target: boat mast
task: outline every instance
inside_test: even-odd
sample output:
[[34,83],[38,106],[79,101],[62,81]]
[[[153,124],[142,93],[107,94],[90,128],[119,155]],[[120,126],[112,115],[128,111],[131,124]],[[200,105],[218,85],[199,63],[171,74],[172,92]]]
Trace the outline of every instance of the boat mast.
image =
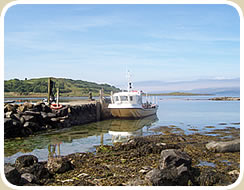
[[127,86],[128,90],[127,88],[128,92],[130,92],[132,88],[131,75],[128,69],[127,74],[128,88]]

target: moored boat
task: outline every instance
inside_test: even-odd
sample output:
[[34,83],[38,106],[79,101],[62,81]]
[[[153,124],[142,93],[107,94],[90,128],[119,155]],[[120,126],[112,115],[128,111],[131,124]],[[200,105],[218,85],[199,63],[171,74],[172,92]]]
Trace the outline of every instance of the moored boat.
[[111,102],[108,107],[111,111],[111,112],[114,117],[125,118],[141,118],[156,114],[159,105],[150,103],[147,100],[144,104],[142,100],[143,99],[142,97],[144,93],[142,91],[132,90],[131,82],[128,82],[128,90],[112,94],[111,97]]

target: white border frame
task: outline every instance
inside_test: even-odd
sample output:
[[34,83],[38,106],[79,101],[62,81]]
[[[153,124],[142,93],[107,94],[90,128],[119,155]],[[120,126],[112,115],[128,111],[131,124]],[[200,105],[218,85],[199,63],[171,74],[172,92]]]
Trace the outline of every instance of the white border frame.
[[[240,7],[235,3],[230,1],[224,0],[61,0],[57,1],[53,0],[17,0],[9,3],[4,7],[1,13],[0,24],[0,60],[1,64],[0,69],[0,88],[1,90],[0,95],[2,98],[0,102],[0,125],[2,128],[0,139],[0,151],[1,155],[0,157],[1,171],[0,171],[3,182],[9,187],[13,189],[23,189],[23,190],[35,188],[36,189],[42,189],[47,188],[47,186],[16,186],[8,182],[5,177],[4,172],[4,131],[4,124],[3,120],[4,110],[4,91],[1,89],[4,89],[4,17],[8,9],[13,6],[19,4],[173,4],[224,4],[229,5],[235,8],[239,14],[240,19],[240,74],[243,69],[242,63],[243,65],[243,54],[241,54],[243,51],[243,36],[244,32],[243,27],[243,13]],[[239,177],[236,182],[228,186],[166,186],[168,187],[161,186],[155,187],[157,186],[150,187],[154,189],[164,188],[171,189],[183,189],[187,188],[192,189],[227,189],[231,189],[239,185],[243,178],[243,165],[242,161],[243,155],[243,151],[241,148],[240,155],[240,173]],[[48,186],[48,190],[49,189],[66,189],[81,188],[81,186]],[[133,189],[136,188],[145,189],[150,188],[147,186],[143,186],[137,187],[129,186],[117,187],[114,188]],[[88,189],[102,188],[106,188],[106,186],[102,187],[94,186],[96,187],[84,186]],[[242,148],[243,141],[241,137],[243,136],[242,131],[240,125],[240,130],[241,146]],[[240,87],[244,84],[242,77],[240,80]],[[243,93],[242,88],[241,88],[240,93],[241,99]],[[240,109],[240,117],[243,113],[242,109]],[[240,119],[240,123],[242,123],[242,116]],[[115,187],[110,186],[109,188],[113,188]],[[241,107],[241,101],[240,105]]]

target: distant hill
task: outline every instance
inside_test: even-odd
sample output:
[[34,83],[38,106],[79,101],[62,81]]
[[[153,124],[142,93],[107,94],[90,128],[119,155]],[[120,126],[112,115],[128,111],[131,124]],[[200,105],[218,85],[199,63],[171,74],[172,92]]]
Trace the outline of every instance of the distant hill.
[[231,87],[227,88],[209,88],[199,89],[195,89],[190,91],[186,91],[186,92],[193,93],[207,93],[214,94],[218,96],[235,96],[240,97],[240,87]]
[[145,92],[156,94],[161,93],[182,92],[190,93],[217,94],[236,94],[236,95],[240,94],[240,78],[237,78],[233,79],[203,79],[188,81],[164,82],[166,81],[142,81],[134,82],[134,87],[137,89],[143,90]]
[[[108,84],[99,84],[92,82],[84,81],[80,80],[76,80],[61,78],[51,78],[53,79],[51,80],[55,82],[54,92],[56,92],[56,88],[60,88],[60,94],[63,96],[87,96],[90,91],[93,93],[93,96],[97,96],[99,94],[99,90],[103,88],[104,90],[105,95],[110,95],[111,91],[116,92],[120,90],[120,89],[115,87]],[[48,78],[34,78],[36,79],[22,80],[17,79],[5,80],[4,83],[4,90],[5,96],[12,96],[27,95],[40,96],[45,93],[46,94],[48,90]]]

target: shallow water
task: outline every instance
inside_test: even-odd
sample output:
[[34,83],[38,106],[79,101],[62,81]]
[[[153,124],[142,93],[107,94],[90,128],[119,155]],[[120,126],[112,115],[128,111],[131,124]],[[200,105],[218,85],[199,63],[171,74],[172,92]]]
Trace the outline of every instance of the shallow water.
[[[5,162],[9,162],[13,163],[17,157],[26,154],[32,154],[38,157],[40,161],[47,160],[49,154],[65,155],[77,152],[95,151],[95,146],[103,144],[112,144],[116,142],[126,141],[131,136],[138,136],[155,134],[160,133],[153,130],[160,126],[167,126],[171,128],[175,128],[176,133],[179,129],[186,134],[193,133],[210,133],[207,135],[215,135],[214,129],[224,129],[229,127],[240,128],[240,101],[208,101],[209,96],[196,96],[192,97],[188,96],[160,96],[162,97],[157,97],[159,106],[157,116],[152,116],[147,118],[136,120],[128,120],[112,119],[64,129],[56,130],[38,135],[21,139],[5,140],[4,144]],[[228,132],[225,136],[229,136]]]

